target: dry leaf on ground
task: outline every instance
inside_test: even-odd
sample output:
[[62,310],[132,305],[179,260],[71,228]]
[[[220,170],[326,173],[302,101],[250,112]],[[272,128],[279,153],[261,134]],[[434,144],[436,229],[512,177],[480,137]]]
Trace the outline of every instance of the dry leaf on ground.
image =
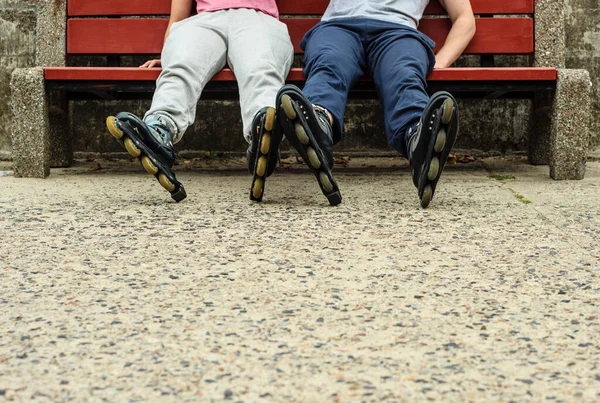
[[343,156],[335,159],[335,164],[339,165],[346,166],[349,164],[350,158],[349,156]]

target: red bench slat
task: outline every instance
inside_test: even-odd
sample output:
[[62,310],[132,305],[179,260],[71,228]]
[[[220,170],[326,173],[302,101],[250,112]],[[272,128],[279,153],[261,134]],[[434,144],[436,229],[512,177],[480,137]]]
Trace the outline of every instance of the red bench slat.
[[[470,0],[473,11],[476,14],[534,14],[534,0]],[[440,14],[446,14],[444,8],[436,1],[431,1],[426,9],[425,14],[433,15]]]
[[557,70],[554,68],[508,67],[509,68],[454,68],[438,69],[432,72],[428,77],[428,81],[557,81]]
[[[513,68],[457,68],[437,69],[428,77],[428,81],[557,81],[557,70],[553,68],[543,68],[515,67]],[[156,81],[161,71],[160,67],[151,69],[143,68],[76,67],[50,67],[44,69],[45,79],[51,81]],[[225,69],[214,76],[213,81],[231,81],[236,79],[231,70]],[[301,69],[293,68],[288,77],[288,81],[304,81],[304,76]]]
[[[103,0],[99,1],[89,0],[68,0],[68,16],[101,16],[124,15],[169,15],[171,0]],[[472,8],[476,14],[530,14],[534,12],[534,0],[471,0]],[[309,14],[316,15],[324,12],[330,0],[278,0],[278,7],[281,14]],[[437,1],[431,1],[426,10],[426,14],[445,14],[444,10]]]
[[[95,19],[72,19],[68,20],[67,39],[67,54],[157,54],[161,52],[166,27],[168,23],[168,19],[120,19],[99,18]],[[477,18],[477,34],[464,53],[469,54],[523,54],[532,53],[534,49],[533,22],[532,18]],[[436,51],[441,47],[451,26],[449,19],[427,18],[421,21],[420,29],[437,42]],[[287,18],[282,20],[287,24],[297,53],[301,52],[298,45],[305,32],[320,20],[316,18]]]

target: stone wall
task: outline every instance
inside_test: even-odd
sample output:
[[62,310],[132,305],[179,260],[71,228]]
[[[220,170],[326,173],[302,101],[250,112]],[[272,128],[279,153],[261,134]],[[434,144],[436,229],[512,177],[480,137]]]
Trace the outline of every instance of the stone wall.
[[[461,148],[500,152],[511,151],[523,151],[527,149],[528,118],[531,105],[529,101],[506,100],[486,101],[461,100],[461,109],[463,116],[461,132],[457,145]],[[10,122],[9,103],[9,77],[14,68],[35,65],[35,39],[36,11],[44,0],[0,0],[0,117],[5,122]],[[594,83],[594,102],[592,140],[592,148],[600,147],[600,8],[597,0],[567,0],[567,40],[568,50],[567,67],[589,69]],[[241,124],[237,102],[217,102],[208,101],[199,103],[197,123],[187,133],[179,148],[183,150],[234,151],[241,152],[246,148],[241,135]],[[107,135],[104,125],[104,117],[122,110],[142,113],[149,105],[149,101],[77,101],[71,103],[70,114],[73,124],[74,151],[85,154],[121,152],[120,146]],[[352,101],[349,106],[346,121],[347,137],[338,145],[337,150],[389,151],[384,134],[382,112],[376,101]],[[11,149],[10,124],[0,125],[0,159],[10,158]]]
[[[517,151],[525,151],[527,146],[526,140],[529,127],[530,102],[521,100],[498,100],[492,101],[470,100],[459,100],[462,115],[461,126],[461,135],[457,141],[457,147],[463,149],[473,149],[496,152]],[[242,124],[239,115],[239,104],[235,101],[201,101],[199,105],[195,125],[189,128],[183,139],[177,146],[178,151],[211,151],[240,152],[245,151],[246,144],[242,137]],[[112,141],[105,127],[106,116],[125,110],[141,115],[150,106],[150,101],[76,101],[71,104],[71,119],[73,123],[74,139],[73,148],[82,155],[93,155],[96,151],[109,155],[123,152],[122,147],[116,141]],[[345,137],[336,147],[337,152],[393,152],[387,144],[383,123],[383,113],[377,100],[351,101],[348,106],[345,124]]]
[[10,93],[9,84],[12,70],[16,68],[33,66],[35,62],[35,38],[36,16],[33,3],[20,0],[0,0],[0,121],[4,122],[0,127],[0,159],[5,159],[10,157],[11,146],[10,125],[11,118],[9,105]]
[[596,150],[595,154],[600,155],[600,0],[566,0],[567,4],[566,14],[567,18],[566,30],[567,50],[566,68],[581,68],[589,71],[593,83],[591,147]]

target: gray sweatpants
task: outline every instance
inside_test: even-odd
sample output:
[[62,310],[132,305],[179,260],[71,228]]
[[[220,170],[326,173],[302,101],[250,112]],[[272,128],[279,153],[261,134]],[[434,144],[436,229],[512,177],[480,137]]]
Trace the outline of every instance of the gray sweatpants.
[[171,30],[162,52],[161,62],[163,70],[159,77],[151,108],[146,114],[145,119],[149,121],[154,119],[152,115],[159,115],[176,127],[173,141],[178,143],[185,131],[195,120],[197,103],[207,82],[227,64],[234,72],[238,83],[245,140],[250,141],[250,128],[253,117],[263,107],[274,106],[276,94],[285,81],[293,60],[293,49],[286,25],[276,19],[261,12],[249,9],[229,9],[220,11],[202,13],[172,25]]

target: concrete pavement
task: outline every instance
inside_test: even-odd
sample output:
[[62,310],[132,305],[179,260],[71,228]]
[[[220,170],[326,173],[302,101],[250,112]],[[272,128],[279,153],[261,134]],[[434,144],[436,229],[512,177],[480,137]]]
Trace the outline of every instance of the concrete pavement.
[[46,181],[0,176],[0,401],[381,401],[600,401],[600,162],[589,162],[585,181],[555,182],[548,178],[548,167],[531,167],[520,159],[491,158],[447,168],[429,210],[421,210],[405,164],[399,159],[355,162],[335,171],[345,202],[331,209],[308,171],[279,170],[268,181],[263,204],[248,201],[249,174],[230,168],[178,170],[188,193],[188,200],[176,205],[152,178],[126,163],[85,162],[67,170],[55,170]]

